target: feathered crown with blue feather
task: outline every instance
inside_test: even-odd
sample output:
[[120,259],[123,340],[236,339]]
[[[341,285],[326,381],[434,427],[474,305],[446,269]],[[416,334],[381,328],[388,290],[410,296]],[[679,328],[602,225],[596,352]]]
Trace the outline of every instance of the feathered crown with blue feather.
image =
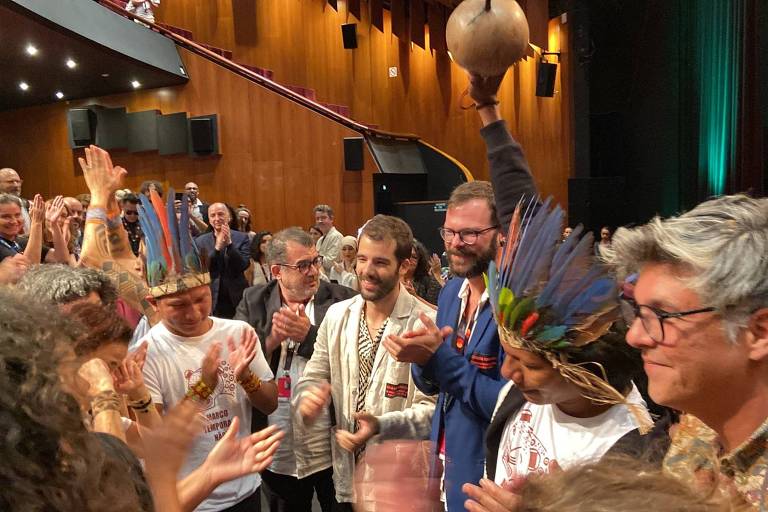
[[[593,257],[591,233],[581,236],[582,226],[576,227],[568,238],[560,243],[564,211],[549,198],[542,204],[536,199],[518,204],[511,221],[505,245],[499,248],[495,261],[490,263],[486,279],[487,288],[502,342],[510,346],[534,352],[544,357],[568,380],[582,389],[584,396],[597,403],[612,404],[625,403],[625,397],[609,384],[605,375],[601,378],[585,369],[583,364],[568,363],[568,355],[602,338],[625,343],[622,334],[626,329],[621,320],[617,283]],[[642,430],[647,429],[646,414],[634,410]]]
[[175,194],[173,189],[169,189],[167,205],[162,200],[155,190],[151,190],[149,199],[143,195],[139,196],[141,203],[139,207],[139,222],[144,233],[147,252],[146,276],[152,297],[161,297],[211,283],[210,277],[203,264],[197,249],[193,241],[189,227],[189,200],[187,193],[183,195],[179,219],[177,223],[174,205]]

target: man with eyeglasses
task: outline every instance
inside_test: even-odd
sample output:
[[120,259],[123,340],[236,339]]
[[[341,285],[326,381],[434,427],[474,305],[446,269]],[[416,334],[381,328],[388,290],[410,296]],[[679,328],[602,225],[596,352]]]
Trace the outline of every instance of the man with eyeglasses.
[[754,199],[741,194],[710,200],[679,216],[666,219],[656,218],[646,225],[630,229],[618,228],[606,259],[620,278],[638,272],[632,298],[625,296],[623,305],[629,325],[627,342],[642,352],[650,396],[657,403],[684,412],[664,461],[665,471],[697,485],[705,486],[704,493],[715,489],[763,510],[768,501],[768,308],[768,199]]
[[480,133],[486,143],[493,187],[488,182],[476,181],[460,185],[450,197],[444,223],[440,231],[454,278],[447,282],[439,297],[436,326],[428,326],[427,332],[389,338],[385,343],[391,354],[400,361],[412,362],[413,376],[417,386],[426,394],[439,395],[432,425],[431,439],[444,463],[443,481],[445,509],[449,511],[463,510],[468,496],[461,490],[464,483],[477,483],[484,475],[484,435],[489,425],[499,393],[506,383],[499,372],[503,356],[483,276],[495,255],[513,212],[521,197],[535,197],[537,192],[520,145],[512,138],[501,116],[496,95],[504,75],[486,79],[470,75],[470,92],[483,125]]
[[377,214],[364,225],[359,238],[356,269],[360,284],[360,296],[332,305],[320,327],[314,352],[295,391],[293,401],[298,410],[295,426],[321,425],[325,432],[325,445],[316,448],[303,444],[297,448],[297,459],[326,463],[332,459],[337,505],[336,510],[352,510],[352,503],[356,503],[363,510],[373,510],[365,504],[366,495],[356,495],[353,485],[355,467],[369,440],[376,436],[380,439],[395,438],[424,439],[428,437],[435,401],[417,390],[411,376],[410,365],[399,363],[388,354],[381,341],[389,336],[421,328],[425,320],[431,323],[435,313],[431,308],[409,293],[401,283],[402,276],[408,271],[413,240],[411,229],[402,219]]
[[323,511],[329,511],[334,503],[334,489],[330,457],[305,458],[298,461],[295,452],[298,443],[303,444],[310,452],[328,447],[328,423],[318,422],[309,429],[300,425],[294,430],[295,412],[291,404],[294,389],[314,351],[319,327],[331,305],[354,296],[357,292],[349,288],[319,279],[322,262],[311,235],[296,226],[276,233],[266,247],[266,258],[274,278],[269,282],[246,289],[234,319],[245,320],[256,330],[267,360],[278,381],[278,409],[267,417],[254,410],[253,431],[257,431],[269,425],[277,425],[286,435],[269,468],[262,473],[265,496],[272,512],[311,511],[312,501],[315,492]]

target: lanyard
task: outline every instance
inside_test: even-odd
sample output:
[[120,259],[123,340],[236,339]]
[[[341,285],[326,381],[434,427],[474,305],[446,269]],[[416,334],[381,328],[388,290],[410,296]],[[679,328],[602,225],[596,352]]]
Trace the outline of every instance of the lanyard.
[[469,342],[477,313],[478,304],[475,310],[469,318],[466,318],[466,313],[468,313],[468,308],[464,310],[465,315],[458,319],[458,323],[457,328],[452,337],[452,345],[454,349],[461,354],[463,354],[465,349]]
[[21,253],[21,248],[19,244],[14,241],[9,241],[1,237],[0,238],[0,243],[9,249],[19,254]]
[[298,346],[299,345],[292,340],[289,340],[286,345],[286,354],[284,368],[283,367],[284,372],[288,373],[291,367],[293,358]]

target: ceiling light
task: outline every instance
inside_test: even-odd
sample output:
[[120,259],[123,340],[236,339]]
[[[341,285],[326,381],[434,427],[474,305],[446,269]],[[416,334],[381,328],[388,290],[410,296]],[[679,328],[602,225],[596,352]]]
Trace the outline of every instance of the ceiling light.
[[60,91],[57,91],[55,94],[56,98],[60,100],[64,98],[64,93]]
[[30,44],[28,44],[26,48],[26,52],[31,56],[35,56],[38,52],[38,50],[34,45]]
[[25,82],[23,81],[19,83],[19,87],[22,91],[26,91],[29,89],[29,85]]
[[134,89],[139,89],[137,88],[141,87],[141,83],[138,81],[137,80],[133,80],[131,83]]
[[100,77],[107,78],[111,75],[108,73],[104,73],[100,75],[102,76]]
[[67,59],[66,64],[66,66],[70,69],[74,69],[77,65],[76,61],[70,58],[71,59]]

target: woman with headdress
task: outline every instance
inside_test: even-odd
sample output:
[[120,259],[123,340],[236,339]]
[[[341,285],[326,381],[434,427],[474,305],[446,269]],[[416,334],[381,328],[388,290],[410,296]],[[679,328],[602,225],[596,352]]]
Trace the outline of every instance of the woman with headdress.
[[341,246],[341,262],[334,262],[329,274],[329,279],[333,282],[346,286],[355,290],[359,290],[358,278],[356,272],[357,240],[354,236],[343,236]]
[[251,212],[244,204],[240,204],[236,211],[237,229],[242,232],[247,234],[252,241],[256,233],[252,229],[252,219]]
[[555,467],[566,468],[576,463],[597,460],[610,451],[635,446],[652,424],[644,402],[631,378],[642,370],[639,354],[624,342],[626,327],[621,317],[616,283],[591,258],[591,236],[580,237],[581,227],[575,228],[571,236],[560,244],[560,229],[563,213],[559,206],[551,210],[547,202],[537,208],[534,203],[519,206],[512,219],[506,245],[488,269],[488,289],[503,348],[506,355],[501,372],[510,381],[501,392],[486,439],[486,467],[488,478],[500,484],[530,475],[548,473]]

